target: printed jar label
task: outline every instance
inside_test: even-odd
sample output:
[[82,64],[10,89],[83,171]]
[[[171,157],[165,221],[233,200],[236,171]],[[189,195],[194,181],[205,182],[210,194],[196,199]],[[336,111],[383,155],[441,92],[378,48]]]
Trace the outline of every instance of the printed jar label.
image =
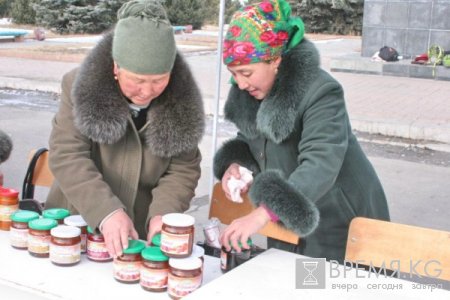
[[75,245],[68,246],[64,246],[56,245],[51,243],[49,249],[50,255],[49,257],[52,262],[62,264],[70,264],[75,263],[80,261],[81,257],[81,245],[82,244],[78,243]]
[[12,246],[19,248],[27,248],[28,244],[28,229],[19,229],[11,227],[10,230],[10,242]]
[[10,217],[11,214],[18,210],[18,204],[16,205],[0,205],[0,221],[3,222],[11,222]]
[[189,253],[189,243],[191,235],[189,234],[173,234],[162,231],[161,234],[161,244],[160,248],[163,252],[171,254],[183,255]]
[[113,273],[115,278],[122,281],[128,281],[130,282],[139,281],[140,277],[142,262],[124,262],[116,260],[115,259],[113,266]]
[[176,297],[182,297],[187,295],[195,290],[201,286],[202,277],[201,275],[194,277],[181,277],[175,276],[169,272],[168,279],[168,291],[169,295]]
[[88,240],[87,243],[87,253],[88,257],[92,259],[101,261],[102,260],[108,260],[112,258],[107,250],[105,243],[94,242]]
[[51,238],[51,236],[50,235],[44,236],[36,236],[29,234],[28,237],[28,250],[31,252],[38,254],[48,254],[49,252],[49,246]]
[[167,269],[153,269],[143,268],[142,267],[141,272],[140,284],[144,287],[155,289],[167,288],[168,280],[168,276],[169,270]]

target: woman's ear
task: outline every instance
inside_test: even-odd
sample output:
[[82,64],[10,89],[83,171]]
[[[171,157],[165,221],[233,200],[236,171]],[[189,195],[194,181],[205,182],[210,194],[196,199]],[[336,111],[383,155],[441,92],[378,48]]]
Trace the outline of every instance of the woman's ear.
[[282,60],[281,56],[278,57],[270,62],[272,66],[275,70],[277,70]]

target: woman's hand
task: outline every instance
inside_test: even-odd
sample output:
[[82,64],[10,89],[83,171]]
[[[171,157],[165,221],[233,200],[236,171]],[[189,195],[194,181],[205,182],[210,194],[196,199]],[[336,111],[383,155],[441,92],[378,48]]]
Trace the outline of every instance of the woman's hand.
[[270,217],[266,210],[262,207],[258,207],[253,211],[249,214],[243,217],[237,219],[232,222],[222,233],[220,237],[221,245],[226,247],[227,251],[231,250],[231,247],[235,249],[238,252],[242,251],[240,246],[239,248],[238,241],[240,241],[243,249],[249,249],[247,242],[248,238],[253,234],[257,232],[261,229],[270,221]]
[[130,237],[133,239],[138,239],[138,235],[133,225],[132,221],[123,209],[119,209],[110,216],[104,222],[101,229],[104,237],[106,246],[109,253],[112,257],[117,257],[122,255],[124,249],[128,248],[128,238]]
[[[241,179],[241,176],[239,170],[240,165],[236,163],[232,163],[225,172],[222,178],[221,182],[222,184],[222,188],[225,193],[226,197],[230,200],[232,200],[230,190],[229,192],[228,185],[228,180],[232,177],[233,177],[237,179]],[[242,190],[241,188],[241,194],[245,193],[249,190],[250,184],[249,182]]]
[[161,232],[162,226],[162,216],[158,215],[151,218],[149,224],[147,239],[147,245],[150,245],[152,240],[153,236],[158,233]]

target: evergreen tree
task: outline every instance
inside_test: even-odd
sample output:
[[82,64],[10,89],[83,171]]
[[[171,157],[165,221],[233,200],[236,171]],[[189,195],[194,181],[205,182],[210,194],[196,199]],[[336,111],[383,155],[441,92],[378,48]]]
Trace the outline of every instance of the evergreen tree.
[[11,4],[11,9],[10,13],[14,23],[21,24],[35,24],[35,19],[36,15],[34,10],[32,6],[34,2],[34,0],[14,0]]

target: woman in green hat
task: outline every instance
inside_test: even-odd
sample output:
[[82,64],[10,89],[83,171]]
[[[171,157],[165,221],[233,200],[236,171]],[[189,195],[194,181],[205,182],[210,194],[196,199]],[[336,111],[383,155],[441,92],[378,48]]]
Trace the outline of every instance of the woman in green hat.
[[50,142],[49,163],[55,179],[47,200],[46,208],[56,207],[67,208],[73,213],[80,213],[92,229],[102,230],[110,255],[119,256],[127,246],[129,237],[151,240],[152,236],[162,228],[161,215],[172,212],[182,212],[188,209],[200,176],[201,155],[198,146],[204,131],[204,115],[202,99],[188,66],[176,48],[172,27],[161,4],[155,0],[139,0],[125,3],[118,12],[118,21],[114,29],[105,35],[84,61],[81,66],[65,75],[62,82],[62,92],[59,110],[54,118]]
[[388,208],[384,192],[376,173],[352,132],[341,85],[321,68],[318,51],[312,43],[304,38],[304,26],[301,19],[292,17],[290,5],[284,0],[267,0],[246,7],[235,13],[231,21],[224,41],[223,60],[232,75],[233,82],[225,107],[225,117],[236,125],[239,131],[237,137],[224,143],[215,155],[214,166],[215,176],[222,181],[222,186],[227,195],[231,193],[228,182],[231,177],[240,178],[239,166],[253,171],[254,182],[242,188],[243,192],[249,191],[249,197],[257,208],[247,216],[237,219],[226,228],[221,236],[221,242],[228,250],[231,246],[239,251],[238,240],[245,246],[249,236],[255,233],[272,219],[301,236],[298,245],[290,245],[269,238],[268,247],[275,247],[311,256],[343,261],[344,257],[349,224],[353,217],[360,216],[389,220]]

